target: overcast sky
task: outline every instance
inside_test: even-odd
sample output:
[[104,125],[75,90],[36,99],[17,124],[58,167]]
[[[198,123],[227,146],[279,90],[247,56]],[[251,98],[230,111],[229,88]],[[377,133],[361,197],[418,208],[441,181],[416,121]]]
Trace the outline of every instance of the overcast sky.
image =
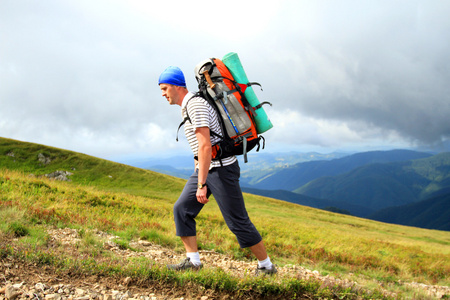
[[360,151],[418,147],[449,151],[450,124],[450,1],[440,0],[319,1],[264,1],[197,1],[41,0],[0,0],[0,136],[53,146],[113,160],[128,156],[157,157],[190,152],[186,139],[175,142],[176,130],[181,119],[179,106],[169,106],[157,86],[159,74],[169,65],[179,66],[185,73],[189,90],[197,90],[193,71],[196,64],[208,57],[221,58],[229,52],[238,52],[250,81],[260,81],[264,90],[256,90],[259,99],[271,101],[274,105],[265,109],[275,127],[265,134],[267,152],[288,151]]

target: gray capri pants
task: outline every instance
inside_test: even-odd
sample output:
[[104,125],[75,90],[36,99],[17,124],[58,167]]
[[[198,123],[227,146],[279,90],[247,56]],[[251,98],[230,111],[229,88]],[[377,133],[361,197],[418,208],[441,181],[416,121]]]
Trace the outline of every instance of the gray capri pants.
[[[213,194],[229,229],[236,235],[239,244],[241,248],[245,248],[253,246],[257,244],[263,239],[251,221],[246,210],[242,193],[239,183],[240,169],[238,161],[228,166],[214,168],[210,170],[207,179],[208,197]],[[196,223],[195,218],[205,205],[198,202],[196,197],[198,178],[198,170],[191,175],[174,207],[174,216],[177,236],[196,236]]]

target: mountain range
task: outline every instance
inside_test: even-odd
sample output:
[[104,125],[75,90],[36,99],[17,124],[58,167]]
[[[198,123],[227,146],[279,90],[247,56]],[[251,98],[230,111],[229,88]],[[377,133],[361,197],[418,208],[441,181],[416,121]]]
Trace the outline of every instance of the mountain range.
[[[390,151],[372,151],[347,155],[343,154],[330,155],[323,157],[309,154],[312,158],[308,162],[308,154],[298,158],[300,162],[293,161],[294,154],[290,154],[288,158],[276,158],[264,163],[258,162],[250,166],[241,164],[242,173],[241,186],[245,192],[261,195],[312,207],[348,213],[357,216],[387,222],[434,229],[449,230],[450,210],[447,205],[450,193],[450,153],[434,154],[408,150],[392,150]],[[159,166],[158,171],[163,172],[168,166]],[[172,167],[172,174],[181,171]],[[424,209],[423,205],[430,205],[431,209]],[[191,168],[184,176],[188,176],[192,172]],[[441,217],[436,217],[436,212]]]
[[279,170],[275,170],[272,174],[268,174],[253,184],[252,187],[265,189],[269,190],[278,189],[293,191],[314,180],[323,177],[335,176],[346,173],[359,167],[371,164],[405,161],[422,158],[430,157],[431,154],[406,150],[394,150],[390,151],[375,151],[352,154],[341,158],[337,158],[330,160],[318,160],[298,163],[292,166]]

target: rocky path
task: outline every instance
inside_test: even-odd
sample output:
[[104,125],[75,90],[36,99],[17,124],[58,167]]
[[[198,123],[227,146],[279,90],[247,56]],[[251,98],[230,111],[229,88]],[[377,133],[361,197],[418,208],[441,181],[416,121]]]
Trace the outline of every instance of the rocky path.
[[[133,283],[131,278],[120,279],[110,278],[101,278],[94,276],[87,278],[76,278],[69,274],[61,275],[56,275],[51,268],[38,268],[33,265],[14,262],[7,259],[0,261],[0,300],[88,300],[92,299],[105,300],[135,300],[186,299],[198,299],[202,300],[215,299],[226,299],[228,295],[219,295],[211,291],[193,288],[179,289],[155,282],[137,285]],[[167,248],[145,241],[138,241],[130,243],[130,247],[139,251],[124,250],[112,241],[118,237],[95,231],[95,236],[104,243],[104,248],[124,258],[133,257],[144,257],[162,264],[177,262],[184,257]],[[205,266],[219,268],[237,277],[247,276],[253,274],[256,267],[255,263],[251,263],[233,260],[231,257],[211,251],[200,251],[202,261]],[[328,276],[322,276],[316,271],[312,271],[300,266],[289,265],[282,267],[278,267],[278,276],[293,276],[299,278],[320,280],[323,285],[331,286],[338,285],[355,289],[360,288],[356,282],[338,279]],[[53,245],[63,245],[75,252],[76,246],[81,240],[78,230],[65,228],[67,229],[50,229],[49,232]],[[414,283],[407,283],[412,287],[426,291],[430,295],[439,299],[445,295],[450,295],[450,287],[431,286]]]

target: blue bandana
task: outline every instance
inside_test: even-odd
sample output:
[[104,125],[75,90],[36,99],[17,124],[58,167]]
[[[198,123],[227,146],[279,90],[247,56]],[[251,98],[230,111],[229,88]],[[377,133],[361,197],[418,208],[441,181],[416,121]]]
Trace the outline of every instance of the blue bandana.
[[167,69],[162,72],[159,78],[159,80],[158,85],[162,83],[175,85],[178,86],[186,87],[186,84],[184,75],[180,68],[173,66],[169,66]]

